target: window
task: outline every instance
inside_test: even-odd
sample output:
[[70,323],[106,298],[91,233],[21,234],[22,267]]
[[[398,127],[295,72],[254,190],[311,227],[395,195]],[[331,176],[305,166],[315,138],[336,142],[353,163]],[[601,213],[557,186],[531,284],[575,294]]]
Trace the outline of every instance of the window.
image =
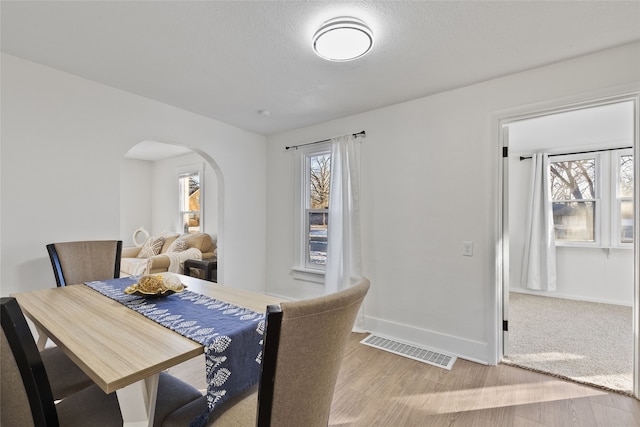
[[192,233],[203,232],[202,222],[201,185],[200,171],[189,172],[179,173],[178,177],[179,187],[179,214],[181,231],[185,233]]
[[614,224],[613,228],[614,232],[612,237],[616,246],[621,245],[629,245],[633,243],[633,219],[634,167],[633,156],[630,150],[624,150],[613,156],[614,162],[615,178],[614,199]]
[[296,200],[296,257],[294,270],[294,277],[306,280],[322,282],[326,264],[327,250],[328,216],[331,168],[331,160],[330,145],[326,143],[300,149],[297,153],[296,172],[298,183],[298,190]]
[[307,267],[318,268],[322,268],[326,267],[327,245],[328,216],[331,163],[331,157],[330,153],[320,153],[307,156],[308,167],[305,173],[305,177],[308,183],[308,197],[306,197],[305,218],[306,222],[305,233],[307,236],[305,246],[307,250],[305,263]]
[[598,182],[596,174],[596,157],[589,157],[585,158],[576,158],[550,162],[550,179],[553,215],[555,228],[555,237],[557,241],[572,242],[597,242],[597,223],[598,219],[597,215],[599,191],[597,186]]
[[632,149],[623,149],[589,154],[554,156],[550,162],[549,172],[556,242],[557,246],[591,246],[613,248],[631,247],[633,242],[633,160]]

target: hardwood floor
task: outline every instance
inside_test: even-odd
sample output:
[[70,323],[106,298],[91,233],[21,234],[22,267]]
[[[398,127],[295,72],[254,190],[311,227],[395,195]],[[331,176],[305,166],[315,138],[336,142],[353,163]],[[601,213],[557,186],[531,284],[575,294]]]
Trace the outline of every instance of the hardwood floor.
[[[549,376],[505,365],[487,366],[459,359],[450,371],[359,344],[366,334],[352,334],[335,390],[330,426],[395,426],[532,427],[600,426],[605,427],[640,426],[640,401],[630,397],[562,380]],[[203,368],[204,362],[200,360],[175,368],[171,372],[204,389]]]

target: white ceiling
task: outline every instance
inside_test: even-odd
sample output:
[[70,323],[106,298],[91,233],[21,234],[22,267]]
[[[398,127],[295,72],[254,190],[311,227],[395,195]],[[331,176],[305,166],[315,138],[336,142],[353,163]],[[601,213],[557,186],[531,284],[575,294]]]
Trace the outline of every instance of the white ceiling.
[[[640,1],[465,1],[253,1],[1,1],[1,47],[4,52],[206,116],[261,134],[268,135],[378,108],[513,73],[630,42],[640,40]],[[356,16],[368,23],[375,35],[373,51],[355,62],[334,63],[322,60],[311,51],[311,36],[323,21],[342,15]],[[270,110],[270,116],[260,114],[258,110]]]

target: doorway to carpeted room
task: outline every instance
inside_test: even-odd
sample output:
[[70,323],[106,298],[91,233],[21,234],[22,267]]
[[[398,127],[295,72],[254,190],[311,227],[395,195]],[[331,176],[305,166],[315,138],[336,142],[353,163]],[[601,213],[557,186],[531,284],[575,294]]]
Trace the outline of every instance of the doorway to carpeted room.
[[633,197],[637,180],[634,176],[637,133],[636,127],[638,98],[636,93],[603,99],[594,99],[564,106],[555,105],[504,119],[501,139],[507,159],[503,164],[504,187],[507,191],[503,208],[505,218],[502,237],[506,242],[502,283],[504,332],[503,361],[507,363],[631,395],[635,385],[633,348],[639,340],[633,333],[637,259],[634,241],[637,234],[632,214],[638,202]]

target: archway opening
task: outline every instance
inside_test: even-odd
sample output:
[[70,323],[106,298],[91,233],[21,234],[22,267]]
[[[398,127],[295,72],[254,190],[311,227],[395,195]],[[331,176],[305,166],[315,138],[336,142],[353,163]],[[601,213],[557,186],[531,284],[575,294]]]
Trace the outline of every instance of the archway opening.
[[[135,242],[134,237],[138,229],[143,228],[152,236],[158,235],[166,231],[180,233],[199,231],[210,235],[216,246],[216,255],[218,263],[218,280],[222,281],[224,264],[223,259],[224,230],[223,223],[224,183],[221,171],[216,162],[209,154],[182,144],[154,141],[142,141],[131,148],[122,159],[120,175],[120,232],[124,247],[135,246],[140,240],[140,232]],[[186,175],[197,176],[198,204],[196,212],[180,210],[194,207],[180,208],[180,177]]]

